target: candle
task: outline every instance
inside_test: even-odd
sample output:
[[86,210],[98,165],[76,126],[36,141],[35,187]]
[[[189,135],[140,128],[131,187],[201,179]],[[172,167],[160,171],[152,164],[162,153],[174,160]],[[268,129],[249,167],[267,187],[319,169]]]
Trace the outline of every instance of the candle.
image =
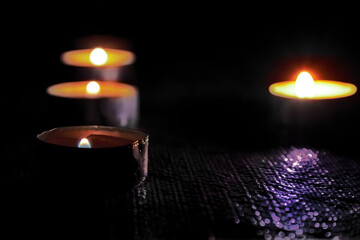
[[89,183],[101,184],[101,188],[111,190],[115,190],[119,187],[130,187],[138,184],[145,180],[148,170],[148,153],[149,135],[144,132],[138,130],[123,128],[104,126],[71,126],[69,127],[60,127],[45,131],[37,135],[39,158],[38,163],[39,175],[43,177],[61,179],[66,178],[76,183],[80,183],[84,180]]
[[135,61],[135,56],[132,52],[123,50],[116,49],[102,48],[96,48],[92,49],[84,49],[68,51],[61,55],[61,60],[64,64],[73,66],[84,67],[119,67],[131,64]]
[[51,118],[47,121],[52,124],[49,126],[58,125],[64,126],[67,125],[87,125],[91,124],[116,126],[125,127],[136,127],[138,119],[138,92],[137,88],[131,85],[123,83],[110,81],[79,81],[77,82],[69,82],[56,84],[47,88],[47,92],[50,97],[48,101],[50,103],[47,118]]
[[77,82],[70,82],[62,83],[51,86],[47,88],[47,93],[53,96],[76,99],[79,98],[85,99],[104,98],[125,98],[137,95],[137,89],[133,86],[124,83],[109,81],[79,81]]
[[301,72],[298,76],[295,82],[293,81],[288,81],[276,83],[272,84],[269,88],[270,93],[276,96],[294,99],[315,100],[333,99],[347,97],[352,95],[356,93],[357,89],[355,85],[348,83],[341,82],[337,81],[323,80],[318,80],[314,81],[311,75],[307,72]]
[[336,139],[343,138],[347,138],[346,134],[350,131],[351,122],[354,117],[356,109],[356,103],[351,96],[355,94],[358,89],[353,84],[336,81],[324,80],[313,80],[310,73],[304,71],[299,73],[296,81],[287,81],[275,83],[269,86],[269,91],[271,94],[272,112],[270,124],[270,132],[274,137],[278,137],[281,142],[288,144],[301,144],[320,143],[326,146],[335,145]]

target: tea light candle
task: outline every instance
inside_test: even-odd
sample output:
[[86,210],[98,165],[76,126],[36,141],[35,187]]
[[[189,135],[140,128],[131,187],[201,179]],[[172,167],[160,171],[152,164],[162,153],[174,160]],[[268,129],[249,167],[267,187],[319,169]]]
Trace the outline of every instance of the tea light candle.
[[72,126],[55,128],[37,135],[39,146],[39,175],[52,178],[68,178],[76,182],[81,182],[84,180],[102,185],[101,188],[108,188],[115,189],[120,186],[133,186],[140,183],[145,180],[148,170],[148,153],[149,135],[139,130],[105,126]]
[[311,75],[307,72],[301,72],[298,76],[295,82],[293,81],[288,81],[276,83],[272,84],[269,88],[270,93],[276,96],[294,99],[312,100],[316,100],[333,99],[347,97],[352,95],[356,93],[357,89],[355,85],[348,83],[340,82],[336,81],[322,80],[318,80],[314,81]]
[[47,93],[53,96],[76,99],[79,98],[83,99],[108,98],[125,98],[137,95],[137,89],[133,86],[124,83],[109,81],[96,81],[92,80],[92,81],[67,82],[54,85],[47,88]]
[[61,60],[64,64],[73,66],[82,67],[111,67],[109,68],[119,67],[131,64],[135,61],[135,56],[132,52],[123,50],[116,49],[102,48],[96,48],[92,49],[84,49],[68,51],[61,55]]
[[269,91],[272,96],[272,112],[271,131],[276,135],[286,142],[310,143],[312,141],[325,143],[340,137],[344,137],[350,124],[356,105],[352,98],[348,98],[355,94],[357,90],[356,86],[352,84],[337,81],[323,80],[313,80],[312,76],[307,72],[301,72],[295,81],[287,81],[275,83],[269,86]]
[[[84,112],[84,114],[80,114],[79,119],[77,119],[74,113],[71,117],[74,122],[69,122],[65,121],[64,124],[59,122],[60,125],[88,124],[96,124],[126,127],[135,127],[138,119],[138,92],[136,87],[124,83],[109,81],[80,81],[76,82],[67,82],[54,85],[47,88],[47,93],[57,99],[52,99],[50,107],[51,115],[55,118],[54,121],[57,122],[64,119],[64,112]],[[82,106],[79,107],[73,100],[82,101]],[[64,103],[66,99],[72,100],[68,104]],[[61,104],[57,103],[61,98]]]

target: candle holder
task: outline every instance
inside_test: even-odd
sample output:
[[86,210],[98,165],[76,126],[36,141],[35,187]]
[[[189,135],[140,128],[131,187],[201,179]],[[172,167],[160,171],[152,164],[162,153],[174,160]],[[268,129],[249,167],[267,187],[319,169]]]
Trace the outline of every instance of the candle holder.
[[38,140],[38,159],[36,163],[36,168],[37,176],[46,181],[53,184],[56,188],[63,189],[71,193],[82,191],[96,195],[105,197],[115,195],[122,191],[126,191],[144,181],[147,175],[148,169],[148,152],[149,136],[144,132],[132,129],[103,126],[72,126],[55,128],[37,135]]

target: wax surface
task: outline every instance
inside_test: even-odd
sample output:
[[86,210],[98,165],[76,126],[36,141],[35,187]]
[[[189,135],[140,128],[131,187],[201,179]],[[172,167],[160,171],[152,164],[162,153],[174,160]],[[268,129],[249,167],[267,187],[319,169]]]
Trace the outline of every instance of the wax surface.
[[131,96],[136,95],[137,91],[136,88],[130,85],[122,83],[110,81],[97,81],[100,87],[99,93],[91,93],[87,92],[86,87],[90,81],[79,81],[77,82],[72,82],[62,83],[50,86],[47,90],[47,93],[54,96],[69,98],[116,98],[127,97]]
[[270,93],[274,95],[282,97],[295,99],[314,100],[331,99],[347,97],[352,95],[356,93],[357,88],[353,84],[340,82],[336,81],[322,80],[316,80],[314,90],[314,96],[309,98],[300,98],[296,95],[295,86],[295,81],[288,81],[272,84],[269,88]]
[[61,61],[65,64],[73,66],[82,67],[118,67],[128,65],[135,61],[135,55],[131,52],[123,50],[115,49],[111,49],[103,48],[106,52],[108,57],[106,63],[102,65],[96,65],[90,61],[90,55],[93,49],[88,49],[74,50],[66,52],[61,55]]

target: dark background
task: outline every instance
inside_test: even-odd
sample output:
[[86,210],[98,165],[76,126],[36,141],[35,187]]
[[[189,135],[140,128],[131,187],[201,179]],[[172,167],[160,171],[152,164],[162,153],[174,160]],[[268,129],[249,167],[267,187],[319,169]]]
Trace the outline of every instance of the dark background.
[[[113,3],[88,3],[77,8],[72,4],[51,2],[46,5],[23,4],[13,7],[4,7],[1,31],[3,43],[1,51],[2,58],[1,99],[2,146],[5,157],[1,164],[2,174],[11,178],[2,192],[6,199],[2,204],[10,233],[20,232],[25,235],[42,227],[37,221],[29,225],[39,213],[34,204],[47,213],[47,207],[61,211],[46,200],[34,194],[23,176],[29,159],[36,157],[36,134],[62,124],[51,122],[48,114],[53,110],[45,91],[52,84],[70,81],[83,80],[86,70],[64,65],[60,61],[60,55],[66,51],[83,47],[88,44],[87,39],[103,39],[110,42],[116,40],[135,53],[137,58],[134,64],[125,68],[124,81],[136,85],[140,93],[140,118],[139,127],[150,134],[150,154],[161,157],[152,162],[150,182],[156,191],[166,196],[167,191],[158,191],[162,183],[179,178],[182,185],[182,175],[170,175],[171,171],[163,171],[164,165],[180,174],[182,169],[176,169],[177,159],[183,160],[189,152],[195,155],[190,164],[197,163],[196,154],[199,145],[200,153],[210,157],[214,148],[233,147],[240,152],[261,151],[265,148],[287,145],[310,145],[310,149],[322,147],[348,155],[358,155],[359,115],[359,94],[343,100],[329,101],[319,104],[305,103],[306,115],[313,116],[324,115],[323,121],[305,126],[279,123],[279,117],[284,100],[272,96],[268,91],[269,85],[274,82],[293,79],[300,70],[307,69],[315,73],[316,79],[328,79],[350,82],[358,85],[360,56],[357,14],[350,11],[354,6],[325,5],[317,6],[313,3],[297,2],[291,5],[266,5],[256,2],[252,4],[241,2],[234,6],[216,3],[212,5],[151,4],[128,7],[123,2]],[[143,208],[145,217],[155,213],[150,220],[156,218],[158,208]],[[233,226],[221,221],[217,227],[224,233]],[[59,109],[64,113],[63,120],[69,120],[75,112]],[[187,210],[192,221],[201,208]],[[176,200],[163,205],[165,210],[177,205]],[[195,195],[190,194],[189,201],[196,199],[198,188],[194,188]],[[176,224],[179,215],[168,215]],[[208,220],[206,215],[200,217],[198,222],[207,225],[200,220]],[[180,228],[181,233],[187,235],[187,228]],[[166,160],[167,155],[174,157],[172,162]],[[238,231],[249,228],[245,223]],[[40,223],[52,224],[45,218]],[[212,162],[204,156],[203,163]],[[157,196],[155,191],[149,190],[150,195]],[[167,148],[170,144],[176,151]]]
[[[293,79],[298,72],[304,69],[311,69],[317,79],[327,79],[358,83],[359,75],[359,52],[356,16],[349,12],[350,5],[343,12],[339,6],[328,7],[303,4],[296,6],[254,5],[226,6],[212,5],[170,6],[158,5],[130,7],[120,4],[118,8],[103,2],[96,6],[88,5],[76,9],[66,4],[41,10],[29,11],[39,6],[24,7],[9,18],[4,19],[3,38],[6,42],[3,46],[4,53],[3,72],[2,116],[4,131],[9,142],[18,141],[22,138],[34,138],[37,133],[55,127],[47,120],[48,108],[45,89],[55,83],[82,80],[81,69],[62,64],[59,58],[61,53],[74,49],[88,47],[86,39],[104,39],[110,42],[119,41],[121,46],[134,52],[137,58],[134,64],[124,68],[128,74],[122,79],[140,88],[140,128],[149,132],[155,141],[182,140],[198,143],[224,145],[231,143],[249,146],[265,146],[269,144],[277,144],[276,125],[273,121],[274,109],[274,97],[269,94],[268,87],[273,82]],[[340,125],[353,126],[341,138],[341,143],[332,144],[338,146],[357,135],[356,123],[358,115],[356,109],[359,99],[355,96],[346,103],[353,106],[351,115],[343,117]],[[65,117],[69,118],[73,114],[69,111]],[[338,124],[329,119],[331,126]],[[332,108],[331,102],[326,108]],[[330,129],[329,138],[333,137]]]

